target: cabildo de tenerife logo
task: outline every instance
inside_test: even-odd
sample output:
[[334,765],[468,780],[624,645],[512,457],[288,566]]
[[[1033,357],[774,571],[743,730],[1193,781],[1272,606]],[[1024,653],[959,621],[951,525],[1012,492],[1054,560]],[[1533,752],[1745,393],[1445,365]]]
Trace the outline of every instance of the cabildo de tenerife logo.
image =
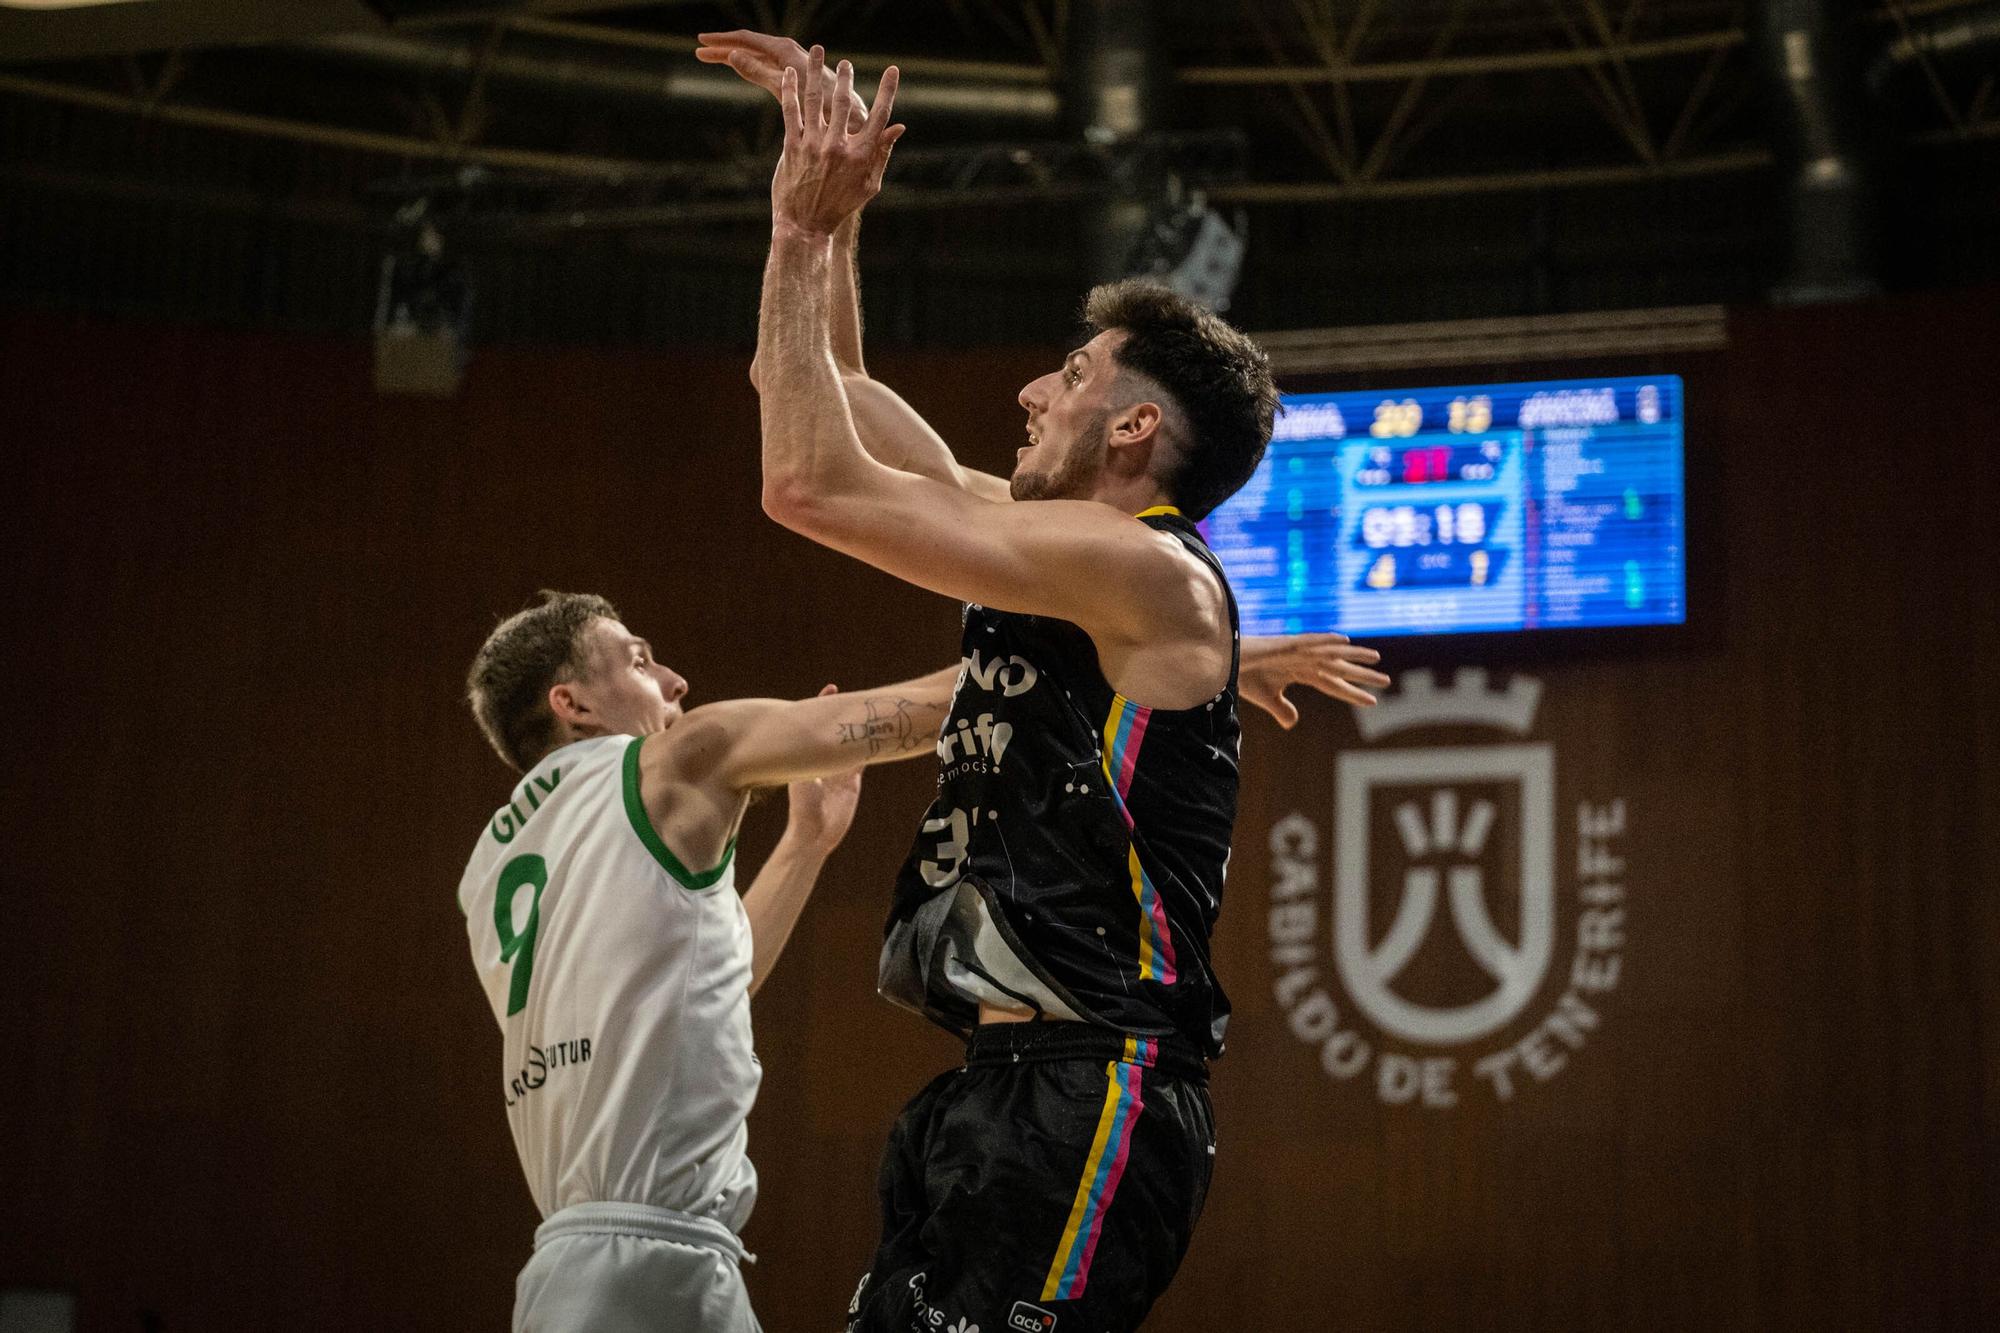
[[[1472,1096],[1509,1101],[1556,1077],[1601,1032],[1608,998],[1618,985],[1625,929],[1624,799],[1580,801],[1573,810],[1574,858],[1558,824],[1555,746],[1532,737],[1542,682],[1520,674],[1496,690],[1483,670],[1467,668],[1442,688],[1428,670],[1407,672],[1400,692],[1355,715],[1365,747],[1338,755],[1331,826],[1309,812],[1291,812],[1270,830],[1273,876],[1269,924],[1275,995],[1296,1038],[1316,1048],[1323,1071],[1337,1083],[1364,1085],[1384,1103],[1447,1109]],[[1411,745],[1406,733],[1444,729],[1485,738],[1483,744]]]

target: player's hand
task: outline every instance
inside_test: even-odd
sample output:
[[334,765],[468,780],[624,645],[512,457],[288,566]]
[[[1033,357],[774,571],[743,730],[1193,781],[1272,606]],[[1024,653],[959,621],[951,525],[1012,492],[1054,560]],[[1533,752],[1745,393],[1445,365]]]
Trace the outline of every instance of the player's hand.
[[[780,98],[783,71],[790,67],[803,79],[809,65],[809,53],[794,40],[746,30],[700,34],[695,57],[702,62],[727,64],[747,81],[768,91],[775,99]],[[858,94],[849,89],[847,132],[858,133],[867,120],[868,108]],[[834,99],[836,72],[821,66],[822,83],[830,106],[838,104]]]
[[803,75],[789,66],[782,71],[780,97],[785,119],[785,146],[772,183],[773,224],[792,226],[810,234],[829,235],[879,192],[891,149],[907,127],[889,122],[900,74],[894,65],[885,70],[869,113],[858,133],[848,131],[845,114],[829,119],[829,107],[846,107],[853,88],[853,69],[846,60],[839,63],[831,99],[823,89],[824,50],[813,46]]
[[[821,854],[830,853],[841,842],[851,825],[861,787],[863,768],[858,766],[849,772],[791,783],[788,787],[789,815],[786,836]],[[829,683],[818,693],[822,696],[837,693],[837,686]]]
[[1391,685],[1391,677],[1370,668],[1381,659],[1378,651],[1351,643],[1345,636],[1334,632],[1293,636],[1249,637],[1242,639],[1238,695],[1271,715],[1283,729],[1292,729],[1300,718],[1297,708],[1283,693],[1292,684],[1307,686],[1336,699],[1358,706],[1372,706],[1378,701],[1364,686],[1379,690]]

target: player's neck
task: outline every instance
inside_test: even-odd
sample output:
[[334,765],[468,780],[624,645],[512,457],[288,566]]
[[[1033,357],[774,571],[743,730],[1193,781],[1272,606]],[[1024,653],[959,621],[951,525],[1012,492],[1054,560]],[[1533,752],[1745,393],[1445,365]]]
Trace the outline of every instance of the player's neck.
[[[601,727],[582,727],[572,724],[559,724],[557,737],[548,752],[552,753],[556,750],[583,741],[601,738],[622,733]],[[623,734],[638,735],[637,731]]]
[[1115,508],[1126,514],[1138,515],[1148,512],[1174,508],[1172,499],[1155,484],[1143,479],[1116,481],[1104,479],[1091,498]]

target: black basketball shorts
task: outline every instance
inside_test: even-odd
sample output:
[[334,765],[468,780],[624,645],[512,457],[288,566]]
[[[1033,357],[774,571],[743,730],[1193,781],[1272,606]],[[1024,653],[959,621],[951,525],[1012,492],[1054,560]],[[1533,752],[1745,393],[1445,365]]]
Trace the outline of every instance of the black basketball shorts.
[[905,1106],[885,1147],[878,1184],[883,1229],[877,1253],[849,1308],[848,1333],[945,1333],[977,1327],[983,1333],[1115,1333],[1136,1328],[1178,1270],[1211,1182],[1214,1147],[1213,1116],[1203,1061],[1169,1039],[1137,1038],[1076,1022],[982,1025],[968,1043],[966,1065],[938,1077]]

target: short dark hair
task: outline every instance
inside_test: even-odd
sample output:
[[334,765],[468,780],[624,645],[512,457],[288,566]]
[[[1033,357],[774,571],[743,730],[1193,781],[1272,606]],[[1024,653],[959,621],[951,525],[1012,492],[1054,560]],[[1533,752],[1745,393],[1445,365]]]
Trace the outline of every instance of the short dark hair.
[[481,731],[502,759],[517,771],[526,772],[553,747],[558,727],[547,701],[548,691],[557,683],[578,677],[588,670],[585,630],[596,618],[619,620],[617,611],[603,596],[540,590],[539,602],[502,621],[490,634],[474,658],[466,679],[467,698]]
[[1123,330],[1127,335],[1114,355],[1120,366],[1147,376],[1172,398],[1187,426],[1182,465],[1170,486],[1176,504],[1189,518],[1202,519],[1249,480],[1259,464],[1271,436],[1278,398],[1265,353],[1249,338],[1209,310],[1155,281],[1131,279],[1094,287],[1086,299],[1084,320],[1096,330]]

